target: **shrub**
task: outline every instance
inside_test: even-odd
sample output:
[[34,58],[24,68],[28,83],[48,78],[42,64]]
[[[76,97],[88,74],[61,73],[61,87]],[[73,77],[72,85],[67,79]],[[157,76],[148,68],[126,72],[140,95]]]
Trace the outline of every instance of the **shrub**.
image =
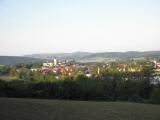
[[151,101],[154,103],[160,103],[160,85],[156,85],[158,86],[154,88],[151,95]]

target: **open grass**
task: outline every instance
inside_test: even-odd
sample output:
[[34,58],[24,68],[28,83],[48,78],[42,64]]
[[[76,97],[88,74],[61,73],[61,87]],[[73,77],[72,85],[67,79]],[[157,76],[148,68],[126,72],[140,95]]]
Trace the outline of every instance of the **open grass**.
[[119,102],[97,102],[77,101],[53,100],[30,99],[5,98],[0,98],[0,120],[160,120],[160,105],[144,104],[137,103]]
[[4,76],[0,76],[0,80],[17,80],[17,77],[13,76],[6,75]]

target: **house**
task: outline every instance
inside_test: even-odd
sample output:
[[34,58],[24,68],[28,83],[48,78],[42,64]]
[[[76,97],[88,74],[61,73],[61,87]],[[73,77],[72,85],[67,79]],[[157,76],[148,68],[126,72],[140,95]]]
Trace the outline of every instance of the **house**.
[[160,84],[160,76],[154,76],[151,80],[150,78],[150,83],[155,85],[156,84]]
[[156,72],[160,72],[160,62],[154,61],[153,61],[155,69]]
[[33,68],[29,69],[33,72],[35,72],[39,70],[36,68]]
[[47,62],[45,63],[43,63],[43,67],[53,67],[54,63],[50,62],[51,63]]
[[25,71],[25,68],[19,68],[15,70],[18,72],[19,73]]
[[86,77],[91,77],[93,75],[89,73],[88,74],[87,72]]

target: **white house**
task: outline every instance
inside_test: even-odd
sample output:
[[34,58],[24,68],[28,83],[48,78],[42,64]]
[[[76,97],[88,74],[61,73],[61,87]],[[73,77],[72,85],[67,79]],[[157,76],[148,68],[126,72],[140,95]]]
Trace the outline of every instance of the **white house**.
[[153,79],[150,80],[151,85],[152,84],[156,84],[160,83],[160,76],[154,76]]
[[47,62],[42,64],[44,65],[42,66],[47,67],[53,67],[54,64],[52,63]]
[[39,70],[36,68],[33,68],[29,69],[33,72],[35,72]]

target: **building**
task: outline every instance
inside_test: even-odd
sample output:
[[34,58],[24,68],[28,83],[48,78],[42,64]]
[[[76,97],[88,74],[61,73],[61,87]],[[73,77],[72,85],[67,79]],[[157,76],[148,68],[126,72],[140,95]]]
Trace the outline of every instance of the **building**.
[[55,67],[56,65],[57,67],[57,60],[58,59],[54,58],[54,63],[53,61]]
[[154,61],[153,61],[155,69],[156,72],[160,72],[160,62]]
[[160,76],[154,76],[151,80],[150,78],[150,83],[155,85],[156,84],[160,84]]
[[29,69],[33,72],[35,72],[39,70],[36,68],[33,68]]
[[48,62],[44,63],[43,62],[43,67],[53,67],[54,64],[51,62],[50,63]]

